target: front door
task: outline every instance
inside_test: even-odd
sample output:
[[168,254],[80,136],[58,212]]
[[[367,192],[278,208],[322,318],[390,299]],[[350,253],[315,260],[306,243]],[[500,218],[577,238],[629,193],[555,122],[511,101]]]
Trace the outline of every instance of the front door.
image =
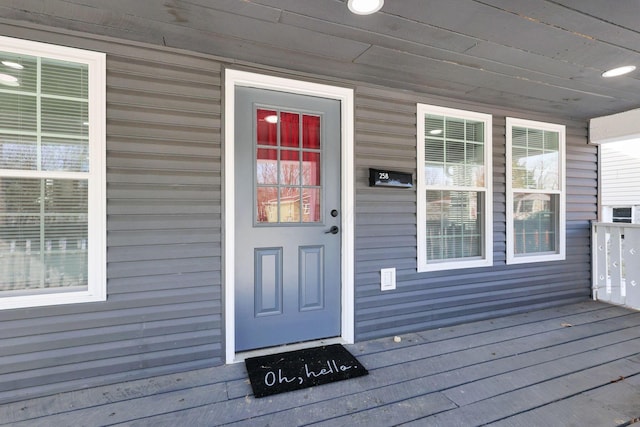
[[340,102],[336,100],[255,88],[237,87],[235,95],[235,277],[235,328],[236,350],[240,351],[340,336],[341,315],[340,170]]

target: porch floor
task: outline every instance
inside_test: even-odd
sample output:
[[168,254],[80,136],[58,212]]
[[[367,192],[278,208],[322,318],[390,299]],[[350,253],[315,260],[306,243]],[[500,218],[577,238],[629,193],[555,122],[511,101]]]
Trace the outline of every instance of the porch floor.
[[577,304],[405,335],[399,344],[392,337],[362,342],[347,347],[371,373],[367,376],[259,399],[253,397],[243,363],[145,379],[59,394],[0,406],[0,425],[25,426],[92,426],[105,425],[150,426],[286,426],[309,425],[338,426],[479,426],[613,426],[640,423],[640,312],[596,302],[586,302]]

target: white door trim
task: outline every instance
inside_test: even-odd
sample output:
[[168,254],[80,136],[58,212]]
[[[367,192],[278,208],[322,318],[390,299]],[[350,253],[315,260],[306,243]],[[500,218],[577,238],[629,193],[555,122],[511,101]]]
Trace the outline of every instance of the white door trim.
[[224,75],[225,82],[224,105],[224,263],[225,335],[225,359],[227,364],[237,362],[235,346],[235,241],[235,193],[234,170],[235,164],[234,153],[235,87],[242,86],[275,90],[338,100],[341,104],[341,191],[341,302],[341,339],[346,343],[354,343],[354,216],[355,212],[354,173],[354,93],[352,89],[277,77],[232,69],[226,69]]

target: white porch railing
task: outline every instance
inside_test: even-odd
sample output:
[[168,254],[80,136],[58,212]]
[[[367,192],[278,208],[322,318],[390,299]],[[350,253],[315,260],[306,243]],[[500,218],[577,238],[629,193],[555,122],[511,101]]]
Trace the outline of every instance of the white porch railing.
[[633,308],[640,309],[640,225],[623,223],[593,223],[592,228],[593,261],[592,265],[593,275],[592,283],[594,299]]

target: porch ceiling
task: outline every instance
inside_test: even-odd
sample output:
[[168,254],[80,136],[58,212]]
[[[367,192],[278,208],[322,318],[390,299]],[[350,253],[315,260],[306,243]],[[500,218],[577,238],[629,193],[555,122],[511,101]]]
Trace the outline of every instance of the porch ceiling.
[[[381,11],[371,16],[353,16],[342,0],[0,0],[0,19],[16,20],[185,49],[302,72],[346,78],[404,90],[415,90],[437,95],[581,119],[587,119],[640,107],[640,4],[637,0],[439,0],[387,0]],[[604,70],[627,64],[637,65],[639,69],[630,75],[609,79],[600,76]]]

